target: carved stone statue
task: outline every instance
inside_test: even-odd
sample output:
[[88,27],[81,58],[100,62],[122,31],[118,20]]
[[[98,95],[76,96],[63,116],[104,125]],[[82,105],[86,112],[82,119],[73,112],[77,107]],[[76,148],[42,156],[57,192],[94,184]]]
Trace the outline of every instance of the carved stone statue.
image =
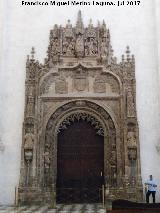
[[117,170],[115,166],[112,166],[111,169],[111,182],[112,186],[116,186],[117,180],[117,171],[115,170]]
[[97,43],[95,39],[93,38],[88,38],[87,40],[86,38],[85,45],[85,55],[88,56],[92,56],[97,54]]
[[68,44],[67,48],[66,53],[68,56],[73,56],[74,55],[75,47],[75,43],[73,39],[71,39],[71,40]]
[[89,54],[89,43],[87,39],[85,41],[85,56],[88,56]]
[[116,165],[116,153],[117,152],[113,151],[112,150],[111,155],[110,161],[111,165]]
[[76,55],[79,56],[83,56],[84,54],[84,44],[83,35],[82,34],[78,34],[78,36],[76,40],[75,51],[76,51]]
[[129,148],[128,151],[128,156],[129,160],[131,160],[132,161],[137,159],[137,151],[136,147],[134,148]]
[[44,165],[45,169],[49,169],[50,167],[50,161],[49,150],[46,149],[45,153],[44,154]]
[[98,54],[97,53],[97,48],[95,40],[92,38],[91,37],[89,44],[89,54],[90,56]]
[[136,137],[134,132],[128,132],[127,139],[128,146],[136,146],[137,145],[136,142]]
[[33,149],[34,141],[35,138],[33,134],[31,133],[27,133],[24,138],[24,149]]

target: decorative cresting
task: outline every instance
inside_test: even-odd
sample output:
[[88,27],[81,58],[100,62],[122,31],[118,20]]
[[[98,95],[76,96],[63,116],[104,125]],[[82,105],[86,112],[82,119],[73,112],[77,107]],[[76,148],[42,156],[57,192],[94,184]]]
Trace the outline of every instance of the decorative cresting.
[[99,135],[104,136],[104,130],[102,126],[98,120],[94,117],[89,114],[88,114],[84,112],[77,112],[73,114],[72,114],[68,117],[64,119],[62,123],[60,124],[58,129],[57,132],[58,133],[59,133],[63,130],[67,129],[68,125],[69,126],[77,120],[78,121],[82,120],[85,121],[86,121],[92,125],[97,131],[96,133]]
[[57,25],[53,26],[55,27],[50,31],[50,43],[48,49],[48,56],[47,61],[50,65],[51,66],[55,63],[59,61],[61,55],[71,57],[78,57],[78,58],[86,56],[87,57],[97,57],[95,56],[103,57],[108,60],[110,52],[111,52],[110,37],[110,33],[108,29],[107,29],[104,21],[102,25],[98,24],[96,28],[92,25],[92,20],[90,20],[90,22],[87,28],[84,27],[81,15],[81,11],[79,11],[77,20],[76,27],[73,27],[69,19],[67,24],[65,28],[60,27]]
[[[43,153],[44,159],[44,183],[45,187],[49,187],[56,184],[56,170],[57,170],[56,166],[57,158],[56,160],[57,140],[57,136],[61,131],[65,129],[75,121],[78,120],[84,120],[92,125],[97,131],[98,135],[104,136],[104,147],[105,151],[104,156],[104,162],[109,162],[104,164],[104,169],[105,179],[108,185],[112,187],[117,187],[117,180],[119,171],[117,171],[117,156],[116,133],[116,129],[113,120],[107,111],[100,106],[92,102],[83,100],[78,100],[76,101],[70,102],[57,109],[52,115],[49,120],[46,127],[45,135],[44,154]],[[121,160],[118,162],[122,165],[120,162]]]

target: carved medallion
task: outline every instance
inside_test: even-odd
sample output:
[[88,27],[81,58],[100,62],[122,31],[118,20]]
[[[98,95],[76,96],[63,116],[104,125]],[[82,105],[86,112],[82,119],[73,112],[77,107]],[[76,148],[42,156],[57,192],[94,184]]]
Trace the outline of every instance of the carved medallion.
[[75,90],[80,92],[85,91],[88,86],[88,83],[87,74],[85,70],[82,70],[81,66],[76,72],[74,78],[74,88]]
[[62,78],[63,79],[58,79],[55,84],[55,91],[56,93],[63,94],[67,93],[68,88],[67,87],[67,82]]
[[80,92],[85,90],[87,85],[87,79],[82,77],[78,77],[74,79],[74,87],[76,90]]
[[105,93],[106,91],[106,85],[104,79],[100,78],[99,78],[95,80],[94,87],[94,92],[99,93]]

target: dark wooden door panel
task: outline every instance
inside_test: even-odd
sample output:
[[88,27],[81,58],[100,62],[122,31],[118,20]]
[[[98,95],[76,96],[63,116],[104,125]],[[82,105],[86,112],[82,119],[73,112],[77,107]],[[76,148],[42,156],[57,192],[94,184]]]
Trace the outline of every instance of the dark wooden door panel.
[[65,130],[61,132],[58,136],[57,169],[57,185],[58,199],[62,198],[66,190],[66,196],[72,197],[72,201],[74,196],[71,196],[71,191],[80,198],[75,198],[76,201],[82,202],[86,199],[90,200],[96,193],[101,187],[103,180],[101,173],[104,169],[104,138],[96,134],[96,130],[90,124],[85,121],[80,120],[80,121],[75,122],[71,125]]

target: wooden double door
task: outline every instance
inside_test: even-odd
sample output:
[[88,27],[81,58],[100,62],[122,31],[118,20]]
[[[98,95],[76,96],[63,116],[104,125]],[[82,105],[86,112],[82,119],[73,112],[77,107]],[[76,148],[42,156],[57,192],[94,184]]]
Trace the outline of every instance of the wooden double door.
[[57,202],[62,203],[82,203],[86,202],[88,203],[101,202],[102,196],[102,185],[104,180],[103,176],[104,166],[104,137],[97,134],[97,130],[89,123],[83,120],[75,121],[66,129],[60,132],[58,136],[57,155],[57,194]]

